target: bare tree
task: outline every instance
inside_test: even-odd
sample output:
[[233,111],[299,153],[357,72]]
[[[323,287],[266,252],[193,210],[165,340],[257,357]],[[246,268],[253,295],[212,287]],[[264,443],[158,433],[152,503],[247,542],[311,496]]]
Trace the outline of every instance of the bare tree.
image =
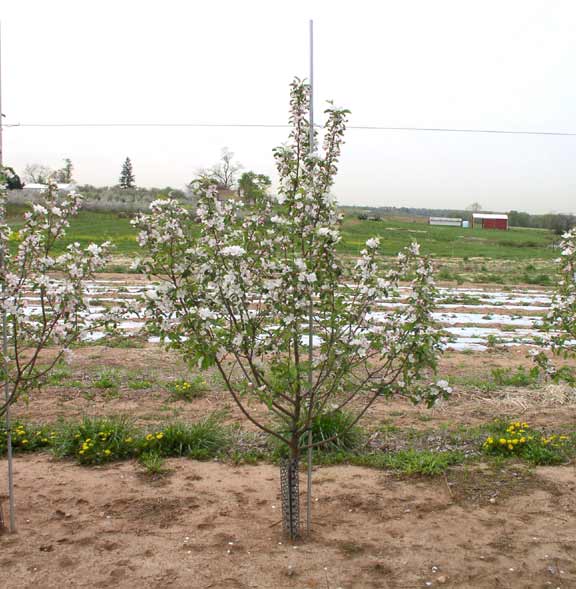
[[467,211],[475,212],[479,212],[483,210],[483,208],[481,204],[477,202],[473,202],[472,204],[467,207],[466,208]]
[[233,161],[234,155],[226,146],[222,149],[220,161],[210,168],[198,170],[198,176],[202,178],[208,178],[214,181],[218,184],[218,188],[222,190],[233,190],[236,186],[238,172],[242,169],[242,165]]
[[39,164],[33,163],[35,164],[27,164],[24,170],[23,175],[24,180],[29,183],[48,184],[50,176],[54,173],[49,167]]

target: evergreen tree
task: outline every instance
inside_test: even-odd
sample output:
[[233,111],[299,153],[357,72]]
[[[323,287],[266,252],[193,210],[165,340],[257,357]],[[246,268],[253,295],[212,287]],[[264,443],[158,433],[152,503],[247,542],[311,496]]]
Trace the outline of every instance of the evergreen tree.
[[131,158],[127,157],[123,164],[119,182],[120,188],[127,189],[135,187],[135,178],[133,172],[132,164],[130,159]]

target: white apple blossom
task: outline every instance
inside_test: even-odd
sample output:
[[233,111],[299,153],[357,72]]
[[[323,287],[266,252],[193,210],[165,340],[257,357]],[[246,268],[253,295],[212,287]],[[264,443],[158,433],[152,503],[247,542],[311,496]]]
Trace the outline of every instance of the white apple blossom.
[[[15,235],[3,220],[0,224],[0,246],[4,252],[5,264],[0,270],[1,291],[0,296],[0,308],[6,312],[9,341],[8,356],[3,359],[8,365],[9,399],[0,403],[0,416],[25,391],[29,393],[37,388],[53,365],[61,359],[71,343],[79,337],[82,331],[98,328],[97,324],[88,325],[85,320],[88,310],[88,301],[84,295],[83,283],[105,264],[110,246],[90,244],[85,250],[77,243],[72,243],[60,254],[54,253],[59,241],[64,235],[71,217],[77,214],[82,197],[73,191],[59,199],[54,185],[49,185],[44,204],[35,203],[26,215],[24,224]],[[47,367],[38,371],[37,366],[40,351],[50,345],[55,351]],[[40,312],[31,315],[25,301],[30,297],[39,299]],[[0,196],[0,219],[5,219],[5,196],[3,192]],[[13,238],[18,243],[15,253],[10,252],[9,241]],[[108,323],[108,318],[103,316],[102,323]]]
[[228,246],[221,249],[221,253],[223,256],[234,257],[239,257],[243,256],[247,251],[241,246],[234,245],[232,246]]
[[539,350],[534,359],[547,376],[556,380],[564,380],[576,387],[576,372],[570,365],[556,366],[553,358],[576,358],[576,227],[562,235],[560,246],[561,252],[561,258],[557,261],[560,266],[559,270],[560,278],[555,289],[549,311],[545,317],[542,327],[542,337],[538,337]]

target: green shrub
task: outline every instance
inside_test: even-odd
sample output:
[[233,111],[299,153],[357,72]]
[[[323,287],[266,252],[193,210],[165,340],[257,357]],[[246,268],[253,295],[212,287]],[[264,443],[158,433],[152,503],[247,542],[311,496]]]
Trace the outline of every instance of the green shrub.
[[81,464],[100,464],[128,458],[136,454],[138,446],[138,436],[133,424],[124,418],[113,417],[93,418],[84,417],[80,423],[64,423],[57,430],[53,445],[55,454],[60,457],[73,457]]

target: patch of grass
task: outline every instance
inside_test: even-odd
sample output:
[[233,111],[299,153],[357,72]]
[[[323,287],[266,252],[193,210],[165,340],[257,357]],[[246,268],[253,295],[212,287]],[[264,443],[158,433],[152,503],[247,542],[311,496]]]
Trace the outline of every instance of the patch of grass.
[[139,462],[144,468],[147,475],[155,477],[156,476],[162,476],[168,473],[169,469],[165,465],[165,460],[159,453],[152,451],[141,454],[139,458]]
[[[364,437],[363,430],[357,426],[352,426],[354,416],[344,411],[332,411],[316,416],[311,425],[312,443],[316,445],[313,451],[326,453],[335,452],[349,451],[358,447]],[[271,437],[270,442],[276,456],[285,456],[288,452],[288,447],[275,437]],[[308,434],[306,433],[300,439],[300,448],[306,447],[308,443]],[[287,436],[290,434],[279,427],[280,432]]]
[[417,474],[431,476],[442,474],[451,466],[463,463],[465,459],[465,455],[459,451],[451,451],[437,452],[426,450],[418,450],[411,449],[399,451],[394,453],[377,455],[373,454],[362,458],[361,463],[366,466],[374,466],[380,468],[389,468],[407,475],[415,475]]
[[[316,417],[312,423],[312,442],[315,444],[322,444],[317,448],[326,452],[353,450],[359,446],[364,436],[361,428],[357,426],[352,426],[354,416],[344,411],[336,411],[322,414]],[[302,439],[302,444],[306,441]]]
[[474,375],[472,376],[466,376],[450,377],[449,381],[451,385],[458,385],[479,390],[485,393],[490,393],[497,390],[497,385],[493,380],[482,375]]
[[93,345],[102,345],[113,348],[126,349],[138,349],[143,348],[146,342],[145,338],[139,336],[117,335],[112,335],[100,339],[93,343]]
[[459,282],[459,281],[463,282],[462,277],[458,274],[452,271],[447,268],[443,267],[435,274],[435,279],[443,281],[455,281]]
[[214,458],[228,446],[230,441],[230,431],[222,425],[218,416],[211,415],[195,423],[189,424],[178,422],[173,423],[149,432],[143,437],[140,443],[140,452],[144,453],[152,451],[162,456],[185,456],[201,460]]
[[150,380],[144,379],[136,379],[128,381],[128,387],[133,390],[143,390],[151,388],[154,384],[154,382]]
[[523,277],[523,281],[528,284],[534,285],[549,286],[553,284],[553,279],[547,274],[541,273],[536,275],[526,274]]
[[166,386],[171,395],[174,400],[178,400],[191,401],[203,397],[207,391],[207,384],[203,377],[198,375],[189,380],[181,379],[169,382]]
[[504,276],[500,274],[485,272],[487,273],[473,275],[472,282],[477,283],[489,283],[504,284],[505,280]]
[[71,369],[65,363],[61,362],[55,365],[46,377],[46,384],[55,386],[59,386],[66,383],[66,381],[70,379],[72,375]]
[[100,369],[96,374],[95,378],[93,382],[93,386],[98,389],[112,389],[118,387],[120,383],[120,379],[118,371],[115,369]]
[[128,419],[121,417],[103,417],[92,418],[86,417],[79,423],[64,423],[58,426],[52,449],[57,457],[70,457],[75,459],[81,464],[89,465],[105,463],[128,458],[134,456],[137,450],[137,431],[133,425]]
[[366,467],[391,470],[410,476],[415,475],[435,476],[444,473],[451,466],[463,463],[467,459],[462,451],[443,451],[439,452],[427,450],[408,449],[394,452],[375,452],[363,454],[355,454],[347,452],[336,452],[331,454],[319,455],[315,457],[315,463],[335,465],[336,464],[352,464]]
[[239,449],[233,448],[228,454],[228,459],[235,465],[254,465],[258,464],[264,460],[270,458],[270,454],[264,450],[258,449]]
[[510,368],[496,368],[491,371],[492,377],[495,383],[500,386],[532,386],[536,384],[538,380],[538,368],[527,370],[521,366],[513,370]]

